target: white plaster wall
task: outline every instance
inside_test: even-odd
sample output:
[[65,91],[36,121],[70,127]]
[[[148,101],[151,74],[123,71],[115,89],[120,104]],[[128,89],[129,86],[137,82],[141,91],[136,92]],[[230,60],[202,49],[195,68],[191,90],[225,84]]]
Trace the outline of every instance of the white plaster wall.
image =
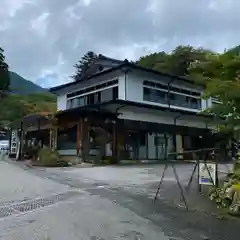
[[208,108],[207,104],[208,104],[207,100],[203,99],[201,99],[202,109],[203,110],[207,109]]
[[[148,75],[144,74],[139,74],[131,72],[127,74],[126,93],[126,100],[149,104],[157,106],[168,107],[170,107],[166,104],[157,103],[145,101],[143,99],[143,81],[145,80],[159,82],[160,79],[162,83],[166,83],[170,80],[165,77],[149,77],[149,73]],[[188,90],[192,91],[190,90],[198,91],[202,93],[203,92],[201,88],[194,86],[194,85],[183,82],[180,83],[176,81],[171,84],[172,86],[179,87],[184,87],[184,89]],[[171,105],[171,108],[178,109],[180,109],[193,112],[199,112],[199,110],[195,109],[191,109],[183,107],[175,106]],[[202,110],[205,109],[207,104],[205,99],[201,99],[202,105]]]
[[156,150],[154,142],[155,135],[152,133],[153,134],[148,133],[148,156],[149,159],[155,159],[156,157]]
[[208,99],[202,99],[202,110],[206,110],[206,109],[211,107],[212,105],[212,98],[211,97]]
[[[119,118],[124,119],[150,122],[166,124],[174,124],[174,118],[179,115],[177,114],[167,113],[165,112],[154,110],[144,108],[136,107],[127,107],[120,109],[119,114],[120,112]],[[210,120],[211,119],[198,116],[185,115],[181,115],[181,117],[177,119],[176,124],[176,125],[200,128],[206,128],[206,123],[208,124],[208,128],[214,128],[216,124],[212,122],[211,121],[211,125],[209,122]]]
[[128,75],[127,73],[126,90],[126,100],[138,102],[143,102],[143,80],[142,78],[131,73],[129,73]]
[[57,96],[57,110],[66,110],[67,100],[67,96],[65,95],[59,95],[61,96]]
[[147,146],[146,145],[144,146],[139,146],[139,158],[142,159],[146,159],[147,157],[146,152],[147,154],[146,150],[147,152]]
[[125,82],[128,82],[126,81],[125,80],[125,74],[121,75],[118,77],[119,82],[118,93],[118,98],[124,100],[125,100],[125,95],[126,97],[125,92]]

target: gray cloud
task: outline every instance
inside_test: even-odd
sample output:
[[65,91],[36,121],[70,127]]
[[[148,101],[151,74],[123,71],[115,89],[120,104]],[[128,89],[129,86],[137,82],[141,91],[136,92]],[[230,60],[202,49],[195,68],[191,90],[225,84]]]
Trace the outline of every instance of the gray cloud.
[[155,51],[170,50],[179,44],[189,44],[197,46],[203,46],[214,50],[221,51],[226,48],[239,44],[240,38],[239,24],[240,16],[238,12],[240,5],[239,0],[203,0],[199,1],[187,0],[178,1],[174,0],[84,0],[70,0],[66,1],[52,0],[1,0],[0,17],[0,44],[5,50],[8,62],[13,70],[18,72],[24,77],[46,86],[56,85],[71,80],[69,76],[74,70],[73,66],[87,50],[91,50],[122,59],[126,58],[135,59],[143,54]]

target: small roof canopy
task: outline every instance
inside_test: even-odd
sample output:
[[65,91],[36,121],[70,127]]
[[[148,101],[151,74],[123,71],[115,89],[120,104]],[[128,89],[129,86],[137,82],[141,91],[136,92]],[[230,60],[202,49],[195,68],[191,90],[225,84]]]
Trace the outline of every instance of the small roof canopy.
[[20,119],[18,119],[11,123],[11,127],[14,128],[19,128],[23,127],[24,128],[30,126],[39,124],[41,122],[46,122],[46,123],[51,121],[51,120],[54,116],[54,114],[50,112],[40,112],[42,113],[31,114],[27,115]]

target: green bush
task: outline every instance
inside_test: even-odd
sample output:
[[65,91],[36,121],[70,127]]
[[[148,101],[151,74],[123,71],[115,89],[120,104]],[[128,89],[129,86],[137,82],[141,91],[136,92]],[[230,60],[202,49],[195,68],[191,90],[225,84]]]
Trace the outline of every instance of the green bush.
[[37,160],[36,165],[40,166],[53,167],[63,167],[68,166],[68,163],[66,161],[60,160],[60,157],[57,151],[54,151],[49,148],[43,148],[39,150],[38,155],[38,162]]
[[110,156],[105,156],[107,157],[103,157],[105,158],[100,161],[102,162],[100,163],[109,165],[112,164],[117,164],[117,162],[114,158]]

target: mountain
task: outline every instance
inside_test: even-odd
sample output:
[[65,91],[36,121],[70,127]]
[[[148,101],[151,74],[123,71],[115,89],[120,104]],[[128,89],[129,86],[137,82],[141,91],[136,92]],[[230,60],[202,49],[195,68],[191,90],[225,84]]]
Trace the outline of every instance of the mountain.
[[48,91],[48,90],[37,85],[32,82],[25,79],[17,74],[17,73],[9,71],[10,77],[10,81],[11,83],[10,88],[12,92],[12,93],[17,94],[24,95],[28,94],[43,93],[47,93]]

